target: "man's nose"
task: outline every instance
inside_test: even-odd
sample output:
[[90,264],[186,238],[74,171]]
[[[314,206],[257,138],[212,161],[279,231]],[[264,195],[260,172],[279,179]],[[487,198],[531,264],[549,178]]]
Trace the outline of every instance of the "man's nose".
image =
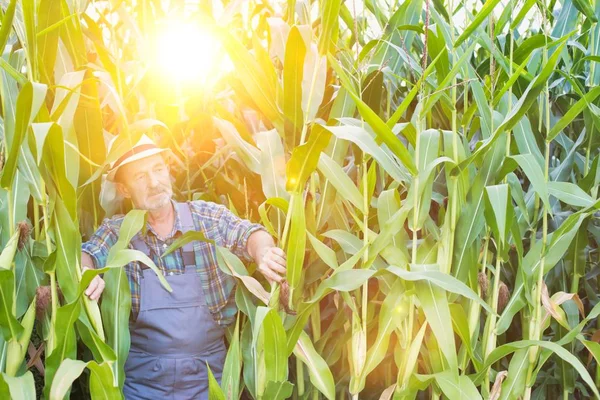
[[149,175],[149,181],[150,187],[155,187],[159,185],[160,179],[159,181],[159,177],[156,173],[152,172]]

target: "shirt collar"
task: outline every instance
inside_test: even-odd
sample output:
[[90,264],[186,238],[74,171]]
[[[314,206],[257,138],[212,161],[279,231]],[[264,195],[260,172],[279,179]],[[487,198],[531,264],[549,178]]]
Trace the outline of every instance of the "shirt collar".
[[[182,225],[180,217],[178,210],[177,203],[171,198],[171,202],[174,212],[174,225],[172,230],[168,236],[163,239],[167,239],[175,237],[179,234],[183,233]],[[147,230],[147,234],[151,234],[150,233],[156,237],[161,238],[155,231],[148,222],[146,225]]]

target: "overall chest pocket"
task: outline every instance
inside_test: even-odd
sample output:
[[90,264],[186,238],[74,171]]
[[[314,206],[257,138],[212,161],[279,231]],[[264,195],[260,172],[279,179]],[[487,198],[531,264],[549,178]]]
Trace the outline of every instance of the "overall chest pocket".
[[206,306],[206,302],[204,296],[200,277],[193,267],[188,267],[183,274],[166,275],[165,278],[173,290],[169,293],[161,284],[158,278],[155,276],[153,271],[144,271],[144,276],[141,283],[141,298],[140,311],[147,311],[159,309],[179,308],[193,306]]

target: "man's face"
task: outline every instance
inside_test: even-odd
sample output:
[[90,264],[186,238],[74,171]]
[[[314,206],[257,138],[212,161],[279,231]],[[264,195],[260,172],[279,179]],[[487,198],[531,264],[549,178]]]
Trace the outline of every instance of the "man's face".
[[169,203],[172,196],[172,189],[168,165],[160,154],[156,154],[130,163],[123,166],[118,170],[119,181],[117,184],[117,188],[124,197],[131,199],[135,208],[150,211],[157,210],[165,206]]

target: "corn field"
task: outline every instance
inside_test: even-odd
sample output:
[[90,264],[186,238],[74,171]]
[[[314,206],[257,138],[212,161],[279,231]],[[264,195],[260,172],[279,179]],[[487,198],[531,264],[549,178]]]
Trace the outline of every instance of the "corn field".
[[[211,399],[520,399],[579,399],[600,397],[600,264],[600,149],[600,2],[585,0],[286,0],[229,0],[205,2],[46,0],[1,0],[0,45],[1,159],[0,206],[0,397],[18,399],[121,398],[129,341],[130,294],[124,266],[140,257],[127,247],[130,239],[145,224],[142,213],[127,214],[129,228],[112,250],[106,268],[81,272],[81,245],[107,216],[128,211],[128,204],[114,203],[102,184],[105,167],[120,156],[117,149],[108,153],[106,143],[115,135],[132,144],[145,132],[175,153],[172,170],[176,200],[202,199],[225,204],[237,215],[263,224],[287,253],[289,294],[273,286],[225,249],[219,249],[220,269],[236,278],[237,322],[228,329],[228,353],[221,382],[211,381]],[[219,60],[192,83],[177,80],[177,72],[154,69],[156,33],[159,22],[177,15],[210,30],[220,53]],[[175,36],[169,58],[187,53],[205,56],[196,41]],[[102,272],[107,285],[99,303],[82,294],[90,281]]]

